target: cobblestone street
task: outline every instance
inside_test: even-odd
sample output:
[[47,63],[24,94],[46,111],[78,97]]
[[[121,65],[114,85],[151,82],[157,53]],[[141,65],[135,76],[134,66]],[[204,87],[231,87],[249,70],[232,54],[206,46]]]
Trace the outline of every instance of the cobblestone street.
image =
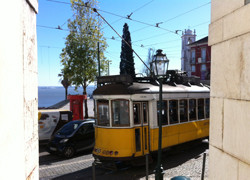
[[[52,155],[46,152],[44,146],[40,146],[39,155],[39,161],[40,166],[39,169],[39,173],[40,180],[55,179],[63,179],[67,180],[68,179],[72,180],[77,179],[92,179],[92,163],[94,159],[92,156],[91,151],[87,151],[80,153],[75,157],[70,159],[66,159],[60,156]],[[202,166],[203,156],[204,152],[207,152],[206,162],[205,177],[206,180],[208,176],[208,142],[202,142],[204,143],[188,144],[178,148],[173,149],[163,153],[163,158],[162,162],[164,170],[164,179],[169,179],[175,176],[183,175],[189,177],[193,180],[201,179]],[[106,170],[96,167],[96,179],[104,179],[108,180],[117,179],[121,180],[132,179],[146,179],[145,166],[136,167],[122,166],[116,171]],[[156,159],[150,166],[149,164],[149,179],[154,179],[154,170],[156,166]]]

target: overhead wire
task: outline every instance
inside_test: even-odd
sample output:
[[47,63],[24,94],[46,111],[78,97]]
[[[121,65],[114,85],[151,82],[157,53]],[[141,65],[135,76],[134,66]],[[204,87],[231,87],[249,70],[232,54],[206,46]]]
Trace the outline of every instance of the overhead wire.
[[[154,25],[141,21],[122,16],[111,12],[99,9],[96,10],[115,16],[120,17],[120,19],[113,22],[114,23],[122,19],[128,19],[135,22],[147,25],[146,27],[133,31],[134,32],[144,29],[148,27],[155,27],[168,31],[168,33],[173,33],[180,36],[180,35],[173,31]],[[207,5],[211,3],[212,2],[209,2],[207,3],[192,9],[186,12],[180,14],[161,23],[165,23],[179,17],[184,15],[195,10]],[[132,45],[140,47],[145,48],[149,46],[160,44],[165,42],[158,43],[147,45],[137,45],[133,43],[138,42],[146,40],[166,34],[165,32],[164,34],[162,34],[139,40],[133,42]],[[46,28],[63,30],[68,31],[70,30],[63,29],[61,28],[67,21],[64,23],[63,23],[61,27],[59,26],[55,28],[56,27],[51,27],[47,26],[37,25],[38,27],[42,27]],[[66,4],[71,5],[71,3],[54,0],[46,0],[52,2]],[[154,1],[154,0],[151,1],[138,8],[131,13],[133,13],[144,7],[150,3]],[[208,22],[204,22],[204,23],[193,26],[194,27],[204,24]],[[92,9],[94,8],[85,5],[85,7],[87,7]],[[116,40],[115,38],[111,38],[109,39],[115,40]],[[179,39],[177,40],[173,40],[175,41],[179,41]],[[172,41],[167,41],[170,42],[174,42]],[[79,3],[78,5],[80,5]],[[159,22],[158,24],[160,24]],[[108,39],[110,38],[106,38]],[[119,41],[118,39],[117,41]]]
[[199,24],[192,26],[190,27],[192,28],[196,27],[209,23],[211,21],[205,21],[207,22],[203,22]]
[[[62,27],[67,23],[68,19],[60,26],[61,27]],[[70,19],[73,18],[75,14],[74,14],[70,17],[72,18],[68,18]]]
[[[208,3],[202,5],[192,9],[186,12],[180,14],[165,21],[161,22],[161,24],[165,23],[179,17],[186,14],[191,12],[202,7],[207,5],[211,3],[212,2],[208,2]],[[151,26],[146,26],[146,27],[138,29],[132,32],[136,32],[144,29],[149,27]]]
[[200,8],[209,4],[211,4],[211,2],[207,2],[209,3],[204,4],[190,10],[180,14],[176,16],[166,20],[161,23],[165,23],[177,18],[191,12]]
[[[150,39],[164,35],[169,33],[164,33],[162,34],[161,34],[153,36],[139,40],[133,41],[133,43],[142,41]],[[190,27],[192,28],[197,27],[208,23],[211,21],[205,21],[207,22],[203,22],[193,26]],[[150,46],[150,45],[142,45],[145,47]],[[179,41],[179,39],[177,40],[177,39],[173,41]],[[167,41],[170,42],[174,42],[172,41]],[[157,44],[153,44],[151,45],[156,45]],[[162,43],[157,43],[160,44]],[[200,34],[199,36],[201,36]]]
[[[161,24],[160,23],[156,23],[156,25],[150,24],[145,22],[133,19],[116,14],[111,12],[99,9],[97,9],[97,10],[111,15],[120,17],[120,19],[128,19],[135,22],[147,25],[146,27],[138,29],[139,30],[132,31],[135,32],[144,29],[148,27],[156,27],[164,30],[175,34],[180,36],[176,31],[172,31],[161,27],[157,26],[157,24]],[[180,14],[174,17],[162,22],[161,23],[165,23],[179,17],[184,15],[193,11],[209,4],[211,4],[211,2],[207,2],[209,3],[206,3],[190,10]],[[46,0],[48,1],[58,3],[71,5],[71,3],[55,0]],[[150,3],[154,1],[155,0],[151,0],[151,1],[147,3],[133,11],[132,12],[132,13],[139,10],[140,9],[144,7]],[[92,7],[85,5],[84,5],[85,7],[93,9]],[[51,28],[54,29],[60,29],[60,26],[57,27],[59,28]],[[119,20],[115,20],[117,21],[113,22],[114,23]],[[63,26],[65,24],[64,22]],[[76,4],[79,5],[81,4]],[[82,4],[81,6],[83,6]],[[63,28],[62,30],[64,30]]]
[[38,47],[47,48],[52,48],[59,49],[63,49],[63,47],[58,47],[46,45],[41,45]]
[[139,40],[133,41],[133,43],[136,42],[138,42],[146,40],[157,37],[167,34],[168,33],[164,33],[162,34],[156,35],[146,38]]
[[151,73],[151,70],[145,63],[137,53],[137,52],[134,51],[134,50],[128,42],[114,29],[106,20],[97,10],[98,9],[93,9],[93,11],[97,13],[110,27],[123,41],[132,51],[132,52],[136,53],[135,54],[139,59],[145,66]]
[[[175,34],[177,35],[179,34],[174,33],[176,32],[165,28],[163,28],[161,27],[156,25],[147,23],[145,22],[133,19],[120,15],[107,11],[100,9],[94,8],[87,5],[75,4],[79,6],[84,6],[88,8],[95,9],[101,12],[102,12],[115,16],[122,18],[127,19],[131,21],[132,21],[143,24],[153,27],[154,27],[170,32]],[[61,1],[55,0],[46,0],[48,1],[58,3],[67,4],[71,5],[71,3]]]
[[[147,5],[154,1],[155,0],[150,0],[152,1],[148,2],[142,6],[133,11],[132,11],[130,15],[127,15],[127,18],[130,18],[132,14],[135,14],[133,13],[141,9]],[[123,17],[118,19],[113,22],[112,22],[109,24],[113,24],[120,21],[122,19],[123,19]],[[103,29],[109,26],[104,26],[106,27],[102,28]]]
[[35,26],[49,29],[61,30],[64,31],[71,31],[67,29],[62,29],[60,26],[56,27],[47,26],[43,25],[37,25]]
[[146,3],[140,7],[133,11],[131,12],[133,13],[141,9],[154,1],[155,0],[152,0]]

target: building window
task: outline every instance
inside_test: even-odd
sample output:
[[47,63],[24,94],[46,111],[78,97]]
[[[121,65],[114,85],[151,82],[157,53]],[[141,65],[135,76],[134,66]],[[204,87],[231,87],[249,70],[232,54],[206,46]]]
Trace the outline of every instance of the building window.
[[195,64],[195,50],[192,50],[191,53],[191,63],[194,64]]
[[203,64],[201,66],[201,71],[206,71],[206,66],[207,65]]
[[190,38],[188,38],[188,44],[191,44],[192,43],[192,39]]
[[97,103],[97,124],[103,126],[108,126],[110,125],[109,116],[109,101],[107,100],[98,100]]
[[206,61],[206,48],[202,48],[201,53],[202,63],[205,63]]
[[112,112],[113,126],[124,126],[129,125],[129,101],[127,100],[113,100],[112,103]]
[[191,67],[191,71],[194,72],[196,72],[196,68],[195,65],[192,65]]

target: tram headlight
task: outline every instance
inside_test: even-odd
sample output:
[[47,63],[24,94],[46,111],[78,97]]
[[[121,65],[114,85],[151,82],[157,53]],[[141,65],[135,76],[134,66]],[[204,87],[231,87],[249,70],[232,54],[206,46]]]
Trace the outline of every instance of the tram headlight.
[[118,151],[115,151],[115,155],[118,155]]
[[100,153],[101,151],[101,149],[97,148],[96,148],[93,150],[97,153]]

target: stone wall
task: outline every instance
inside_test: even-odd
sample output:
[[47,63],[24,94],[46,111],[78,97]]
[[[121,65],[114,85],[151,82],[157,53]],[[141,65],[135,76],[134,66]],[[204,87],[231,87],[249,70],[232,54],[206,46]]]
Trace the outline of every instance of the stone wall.
[[250,4],[246,5],[244,0],[212,0],[211,5],[211,23],[209,29],[209,45],[212,46],[211,79],[211,105],[210,142],[209,179],[231,179],[238,180],[249,179],[250,175],[250,112],[250,26]]
[[38,0],[18,0],[16,1],[0,1],[0,18],[1,22],[0,39],[0,75],[1,79],[0,84],[0,148],[0,171],[1,169],[0,179],[39,179],[38,146],[38,123],[37,118],[38,114],[37,110],[38,106],[37,73],[37,49],[36,26],[36,15],[38,8]]

